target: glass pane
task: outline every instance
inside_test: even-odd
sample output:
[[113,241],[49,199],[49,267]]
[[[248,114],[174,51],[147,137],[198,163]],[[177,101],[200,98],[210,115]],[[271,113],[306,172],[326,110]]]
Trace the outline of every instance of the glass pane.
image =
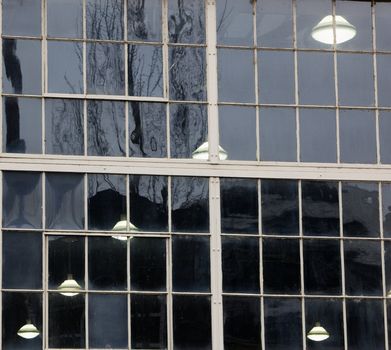
[[[376,57],[377,63],[377,77],[378,91],[377,89],[378,95],[378,102],[379,106],[391,106],[391,92],[390,94],[391,86],[391,55],[382,55],[378,54]],[[390,48],[391,51],[391,45]]]
[[127,321],[128,317],[127,300],[127,295],[109,295],[89,294],[89,344],[91,348],[103,348],[107,349],[120,348],[127,348],[128,342],[128,326]]
[[126,241],[119,240],[112,237],[89,237],[88,242],[89,284],[89,289],[106,290],[125,290],[127,287],[127,248]]
[[129,45],[128,48],[128,95],[133,96],[156,96],[160,97],[163,96],[163,73],[162,50],[161,46],[139,45]]
[[172,258],[173,290],[176,292],[210,292],[210,250],[209,237],[181,236],[174,236],[172,239]]
[[33,36],[39,36],[41,33],[41,0],[21,0],[17,1],[13,0],[2,0],[2,28],[3,26],[2,35]]
[[279,47],[281,48],[292,47],[292,37],[293,39],[292,30],[293,26],[292,11],[292,4],[291,0],[282,0],[278,1],[272,0],[262,0],[257,2],[256,6],[257,8],[257,34],[258,46],[269,47]]
[[161,41],[162,27],[162,6],[160,2],[155,0],[144,0],[142,3],[138,0],[128,0],[127,4],[128,32],[128,40],[155,41]]
[[166,304],[166,296],[146,295],[139,295],[133,294],[131,297],[131,319],[132,349],[163,349],[167,348],[167,327]]
[[230,102],[244,102],[255,103],[255,82],[254,59],[254,54],[252,50],[224,49],[218,49],[218,87],[219,101]]
[[87,105],[88,131],[88,155],[97,156],[125,156],[126,152],[125,147],[125,142],[126,138],[125,133],[125,103],[118,101],[97,101],[90,100]]
[[[389,136],[391,133],[391,113],[388,111],[379,111],[379,133],[380,153],[380,157],[381,163],[386,164],[391,164],[391,139]],[[391,90],[391,85],[390,88]]]
[[130,175],[130,221],[142,231],[168,231],[168,217],[167,198],[168,194],[167,183],[167,177],[163,176],[146,176]]
[[172,230],[178,232],[209,232],[209,178],[191,177],[172,177],[171,187],[172,207]]
[[83,47],[81,43],[75,42],[51,41],[47,42],[48,58],[48,93],[68,93],[75,94],[83,92]]
[[257,131],[256,124],[256,112],[254,107],[222,106],[219,109],[219,121],[220,145],[228,154],[228,160],[256,160],[256,135]]
[[206,72],[205,49],[203,48],[177,46],[169,48],[169,73],[170,85],[169,90],[171,100],[192,101],[201,101],[206,99]]
[[293,180],[262,180],[261,185],[262,211],[262,230],[264,234],[275,234],[294,235],[299,233],[298,182]]
[[247,179],[228,179],[221,178],[221,230],[225,233],[253,233],[255,234],[259,232],[258,223],[258,189],[257,180]]
[[259,240],[255,238],[222,237],[222,260],[223,282],[223,292],[232,293],[259,293]]
[[389,241],[385,241],[384,244],[384,257],[385,263],[384,261],[385,271],[385,283],[386,289],[385,287],[387,298],[389,294],[390,296],[391,288],[391,242]]
[[83,30],[82,22],[83,8],[83,0],[51,0],[46,3],[47,9],[47,32],[49,37],[81,38]]
[[2,47],[3,53],[3,92],[8,93],[41,94],[42,89],[41,82],[41,42],[37,40],[26,40],[4,39]]
[[87,38],[91,39],[114,40],[124,40],[124,17],[123,0],[87,0],[86,7],[87,34]]
[[[127,214],[126,207],[126,177],[121,175],[97,174],[88,174],[88,228],[94,230],[112,230],[116,231],[121,230],[126,231],[130,229],[126,223]],[[119,227],[125,219],[125,227],[119,230]]]
[[372,241],[353,241],[349,240],[344,242],[345,266],[346,294],[351,295],[366,295],[370,296],[383,294],[382,287],[381,256],[381,247],[380,242]]
[[162,291],[166,290],[166,239],[146,238],[139,238],[133,237],[130,241],[130,281],[131,289],[137,291],[145,290],[148,291]]
[[42,288],[42,235],[39,233],[3,232],[3,239],[2,243],[3,247],[2,263],[3,269],[3,288],[16,289],[38,289]]
[[42,104],[40,99],[21,98],[13,97],[3,97],[3,152],[12,153],[42,153]]
[[274,239],[269,238],[263,240],[263,266],[264,292],[269,293],[298,294],[300,291],[300,265],[299,242],[298,240]]
[[[42,319],[42,298],[41,294],[35,293],[18,293],[2,292],[2,350],[42,350],[42,334],[43,330]],[[26,324],[28,320],[36,327],[40,334],[36,337],[32,339],[25,339],[17,335],[17,333],[22,326]]]
[[382,196],[383,204],[382,202],[383,220],[383,233],[384,237],[389,238],[391,237],[391,184],[389,183],[383,183],[382,186]]
[[124,55],[124,46],[119,44],[97,43],[87,43],[87,92],[91,94],[105,94],[124,95],[125,91],[125,78]]
[[304,235],[315,236],[339,236],[340,231],[338,183],[329,181],[302,181],[302,209],[303,229]]
[[146,103],[133,101],[129,103],[129,155],[135,157],[149,157],[162,158],[167,156],[166,123],[167,123],[166,112],[166,104],[158,103]]
[[391,4],[387,2],[382,3],[376,2],[375,10],[376,32],[376,48],[379,50],[383,50],[390,51],[391,45],[391,37],[389,34],[391,30],[391,21],[389,20],[391,15]]
[[378,188],[377,183],[347,182],[343,182],[342,185],[343,225],[344,235],[355,237],[366,236],[375,237],[379,236],[380,227],[379,218],[379,211]]
[[45,99],[45,115],[46,119],[45,124],[45,132],[46,136],[45,141],[45,153],[50,154],[75,155],[84,155],[84,118],[83,103],[81,100],[61,99]]
[[252,46],[254,41],[253,36],[253,7],[251,1],[224,0],[226,1],[217,1],[217,38],[218,44],[231,45]]
[[260,298],[240,297],[223,297],[223,308],[224,312],[223,316],[224,320],[224,350],[233,350],[243,348],[250,350],[261,350],[261,333],[260,310]]
[[168,24],[169,38],[171,42],[180,43],[191,43],[196,44],[205,42],[205,2],[202,0],[184,0],[180,1],[174,0],[169,0],[168,5]]
[[376,127],[375,114],[373,111],[359,110],[340,110],[340,132],[341,162],[350,163],[376,163]]
[[49,294],[49,347],[54,348],[83,348],[85,345],[85,296],[80,294],[71,298],[63,295],[55,293],[56,294]]
[[66,173],[62,174],[48,173],[46,176],[46,227],[52,229],[84,229],[84,179],[83,175],[79,174]]
[[208,121],[207,108],[205,105],[183,104],[170,104],[170,134],[171,158],[192,158],[193,152],[207,140],[208,134]]
[[41,173],[17,172],[3,172],[3,227],[30,228],[42,228],[42,203],[41,180]]
[[339,240],[318,240],[313,239],[309,240],[304,240],[304,273],[305,291],[309,294],[324,294],[328,295],[341,294],[341,270],[340,247]]
[[195,349],[210,350],[212,349],[211,338],[211,312],[210,297],[206,296],[185,296],[173,295],[173,335],[174,347],[176,350]]
[[261,108],[259,113],[260,117],[260,146],[261,160],[266,161],[297,161],[296,138],[296,111],[292,108]]

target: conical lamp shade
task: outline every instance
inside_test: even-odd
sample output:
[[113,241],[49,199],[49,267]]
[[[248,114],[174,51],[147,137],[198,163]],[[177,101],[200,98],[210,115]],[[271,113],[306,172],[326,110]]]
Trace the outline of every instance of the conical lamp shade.
[[82,289],[80,285],[73,279],[72,275],[68,275],[68,277],[65,281],[61,283],[59,287],[57,288],[60,293],[61,294],[68,297],[72,297],[78,295]]
[[316,342],[322,341],[328,339],[330,335],[329,334],[324,327],[321,326],[319,322],[317,322],[313,328],[308,332],[307,337],[309,339],[313,341],[318,341]]
[[[334,24],[332,15],[328,15],[321,20],[312,30],[311,34],[314,39],[320,42],[327,44],[334,44],[334,33],[333,28]],[[356,28],[343,17],[341,16],[335,16],[335,25],[336,45],[350,40],[356,36]]]
[[[122,219],[116,223],[112,230],[112,231],[116,232],[135,231],[139,231],[139,229],[133,224],[129,221],[125,220],[123,220],[122,221],[123,217],[120,218]],[[112,238],[119,240],[125,241],[130,237],[119,235],[113,235]]]
[[31,323],[28,321],[27,323],[18,330],[17,335],[23,338],[28,339],[32,339],[37,337],[40,333],[36,327]]
[[[199,146],[192,154],[192,158],[194,159],[203,160],[208,160],[209,158],[209,146],[208,142],[205,142]],[[219,159],[221,160],[225,160],[228,158],[228,154],[220,145],[219,148]]]

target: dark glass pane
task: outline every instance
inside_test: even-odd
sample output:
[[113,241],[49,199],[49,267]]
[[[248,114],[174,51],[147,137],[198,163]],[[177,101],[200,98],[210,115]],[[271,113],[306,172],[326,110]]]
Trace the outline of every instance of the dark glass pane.
[[89,237],[88,242],[89,284],[89,289],[106,290],[125,290],[127,287],[127,247],[126,242],[110,237]]
[[300,290],[300,265],[299,240],[275,239],[268,238],[263,240],[263,265],[264,291],[267,293],[271,293],[298,294]]
[[259,232],[258,223],[258,189],[257,180],[249,179],[230,179],[221,179],[221,230],[225,233],[253,233],[255,234]]
[[293,52],[283,51],[258,51],[258,62],[259,98],[261,103],[278,103],[293,104],[295,101],[295,88],[294,65],[294,56]]
[[332,53],[320,52],[298,52],[298,86],[300,103],[313,105],[317,104],[324,105],[335,105],[335,93],[334,70],[334,58]]
[[359,110],[340,110],[340,132],[341,162],[350,163],[376,163],[376,127],[375,114],[373,111]]
[[124,27],[123,0],[87,0],[86,7],[87,34],[87,38],[92,39],[115,40],[124,40]]
[[[391,113],[388,111],[380,111],[379,116],[379,132],[380,154],[380,159],[381,163],[386,164],[391,164],[391,139],[389,136],[391,133]],[[390,88],[391,90],[391,85]]]
[[212,350],[211,337],[211,312],[210,297],[200,296],[183,296],[175,295],[173,298],[173,334],[174,348],[177,350],[193,349],[206,350]]
[[302,328],[301,303],[299,299],[283,298],[285,299],[271,298],[265,298],[264,304],[265,322],[265,343],[268,350],[280,350],[284,349],[295,350],[302,350]]
[[366,295],[370,296],[383,294],[382,287],[381,256],[381,249],[380,242],[372,241],[344,241],[345,266],[346,294],[351,295]]
[[253,7],[251,1],[224,0],[226,1],[217,1],[217,38],[218,44],[232,45],[251,46],[253,45]]
[[131,289],[138,291],[142,290],[153,291],[162,291],[166,290],[166,239],[146,238],[137,238],[135,237],[130,240],[130,281]]
[[42,104],[40,99],[21,98],[13,97],[3,97],[3,152],[12,153],[42,153]]
[[130,178],[130,221],[141,230],[146,231],[168,231],[168,217],[167,198],[168,194],[167,183],[167,177],[163,176],[142,176],[132,175]]
[[167,328],[166,305],[166,300],[165,296],[147,295],[137,295],[135,294],[131,296],[131,323],[132,345],[132,349],[163,349],[167,348]]
[[3,172],[3,227],[30,228],[42,228],[42,203],[41,180],[41,173],[17,172]]
[[174,236],[172,239],[172,263],[173,285],[173,290],[177,292],[210,292],[210,248],[209,237],[183,236]]
[[260,115],[260,146],[261,160],[266,161],[297,161],[296,138],[296,111],[292,108],[261,108],[259,113]]
[[133,101],[129,103],[129,155],[135,157],[149,157],[162,158],[167,156],[166,123],[167,123],[166,112],[166,105],[161,103],[146,103]]
[[205,48],[198,48],[178,46],[169,48],[169,65],[170,69],[169,73],[170,85],[170,98],[174,100],[189,101],[201,101],[206,99],[206,73]]
[[228,154],[228,160],[256,160],[256,135],[257,131],[256,124],[256,112],[254,107],[222,106],[219,109],[219,122],[220,144]]
[[[88,177],[88,187],[89,191],[88,196],[88,225],[89,229],[104,230],[108,231],[113,230],[117,223],[126,219],[127,215],[126,206],[126,177],[121,175],[97,174],[90,174]],[[130,226],[126,229],[129,230]]]
[[89,344],[91,348],[104,348],[108,349],[119,348],[127,348],[128,342],[128,326],[127,321],[128,317],[127,302],[127,295],[109,295],[89,294]]
[[227,350],[246,349],[251,350],[261,350],[261,333],[260,310],[260,298],[240,297],[223,297],[224,323],[224,349]]
[[[43,330],[42,319],[42,298],[41,294],[35,293],[18,293],[2,292],[2,350],[42,350],[42,334]],[[28,320],[37,328],[40,333],[38,336],[32,339],[25,339],[17,335],[18,330],[27,323]]]
[[154,0],[145,0],[141,2],[138,0],[128,0],[127,5],[128,31],[128,40],[155,41],[161,41],[162,31],[162,6],[161,2]]
[[[378,54],[376,57],[377,65],[377,73],[378,95],[378,102],[379,106],[391,106],[391,92],[390,94],[391,86],[391,55],[382,55]],[[391,45],[389,49],[391,50]]]
[[124,95],[125,91],[125,79],[124,56],[124,46],[119,44],[105,43],[87,43],[87,92],[91,94],[105,94]]
[[391,37],[389,34],[391,30],[391,21],[389,20],[391,15],[391,4],[387,1],[380,3],[378,0],[375,5],[375,11],[376,33],[376,49],[381,50],[391,51]]
[[5,35],[30,36],[40,36],[41,32],[41,0],[21,0],[17,1],[13,0],[2,0],[2,23],[3,29],[2,34]]
[[83,103],[81,100],[61,99],[45,99],[45,114],[46,118],[45,125],[45,132],[46,136],[45,141],[45,153],[50,154],[75,155],[84,155],[84,120]]
[[374,106],[374,92],[373,69],[373,64],[372,55],[368,54],[364,54],[338,53],[338,78],[339,88],[338,92],[339,96],[339,104],[347,106]]
[[259,293],[259,242],[258,238],[244,238],[222,237],[222,260],[223,282],[223,292],[248,293]]
[[384,237],[389,238],[391,237],[391,184],[389,183],[383,183],[382,186],[382,198],[383,226],[383,231]]
[[332,350],[344,348],[343,319],[342,312],[342,303],[340,300],[330,299],[315,299],[309,298],[305,300],[306,333],[307,334],[314,327],[317,322],[331,335],[326,339],[320,342],[314,341],[307,338],[307,349],[310,350],[327,349]]
[[340,247],[339,240],[304,240],[304,276],[305,292],[308,294],[324,294],[328,295],[341,294],[341,268]]
[[252,50],[224,49],[218,49],[218,87],[219,101],[228,102],[244,102],[255,103],[255,82],[254,59],[254,54]]
[[256,6],[257,8],[257,36],[258,46],[269,47],[280,47],[284,48],[288,47],[292,47],[293,42],[292,27],[293,29],[292,6],[292,0],[282,0],[278,1],[272,0],[262,0],[257,2]]
[[384,349],[384,330],[383,307],[383,302],[380,300],[375,300],[355,299],[347,301],[347,336],[349,349],[359,350],[378,349]]
[[49,37],[81,38],[83,31],[82,19],[83,13],[83,0],[51,0],[46,3],[47,9],[47,32]]
[[384,244],[384,252],[385,280],[385,284],[386,296],[390,295],[391,289],[391,242],[389,241],[385,241]]
[[81,43],[77,42],[50,41],[47,43],[48,57],[48,93],[68,93],[75,94],[83,92],[83,48]]
[[142,45],[128,45],[128,95],[135,96],[163,96],[163,73],[162,52],[161,46]]
[[209,232],[209,178],[193,177],[173,177],[171,182],[172,212],[172,230],[178,232]]
[[262,214],[262,230],[264,234],[275,234],[294,235],[299,233],[299,219],[298,196],[298,183],[294,180],[262,180],[261,184]]
[[339,208],[339,204],[338,183],[329,181],[302,181],[302,206],[303,234],[311,236],[339,236],[340,229]]
[[81,287],[84,287],[85,266],[85,245],[84,238],[76,236],[49,236],[48,241],[49,248],[48,263],[48,270],[49,274],[48,285],[50,289],[56,289],[66,280],[71,276]]
[[49,295],[49,347],[54,348],[83,348],[85,345],[85,296],[80,294],[71,298],[63,295],[55,293]]
[[52,229],[84,229],[84,176],[80,174],[64,173],[65,174],[55,173],[48,173],[46,176],[46,227]]
[[39,233],[3,232],[3,253],[2,257],[3,269],[3,288],[16,289],[37,289],[42,288],[42,235]]
[[125,103],[118,101],[88,101],[87,107],[88,129],[88,155],[99,156],[125,156]]
[[41,94],[42,89],[41,82],[41,42],[38,40],[26,40],[4,39],[2,44],[3,54],[3,92],[8,93]]
[[184,0],[180,1],[174,0],[168,0],[168,28],[170,41],[177,43],[191,43],[196,44],[205,42],[205,2],[202,0]]
[[377,237],[380,230],[379,213],[378,187],[377,183],[369,182],[365,183],[361,182],[342,182],[343,225],[344,235],[356,237],[359,236],[366,236]]

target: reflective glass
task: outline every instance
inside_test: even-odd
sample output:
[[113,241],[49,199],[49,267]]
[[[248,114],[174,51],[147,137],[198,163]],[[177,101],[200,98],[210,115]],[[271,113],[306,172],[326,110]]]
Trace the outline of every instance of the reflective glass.
[[389,183],[383,183],[382,186],[382,202],[383,232],[384,237],[389,238],[391,237],[391,184]]
[[128,32],[128,40],[153,41],[161,41],[162,25],[162,6],[160,1],[152,0],[144,0],[142,3],[138,0],[128,0],[127,4]]
[[41,174],[39,173],[21,172],[3,172],[3,227],[26,228],[42,228],[42,209]]
[[[391,91],[390,93],[391,87],[391,55],[382,55],[378,54],[376,57],[377,65],[377,77],[378,91],[377,89],[378,97],[378,102],[379,106],[391,106]],[[391,45],[390,48],[391,51]]]
[[391,242],[389,241],[385,241],[384,244],[384,252],[385,280],[385,285],[386,295],[388,296],[391,291]]
[[49,37],[81,38],[83,31],[82,19],[83,13],[83,0],[51,0],[46,3],[47,9],[47,32]]
[[379,50],[391,51],[391,37],[389,34],[391,30],[391,23],[390,19],[391,13],[391,5],[388,1],[382,2],[377,1],[375,8],[376,36],[376,48]]

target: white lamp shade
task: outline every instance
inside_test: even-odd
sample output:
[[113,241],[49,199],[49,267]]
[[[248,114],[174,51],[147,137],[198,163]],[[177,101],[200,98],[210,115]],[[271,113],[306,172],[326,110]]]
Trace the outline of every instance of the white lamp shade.
[[317,322],[313,328],[308,332],[307,337],[309,339],[313,341],[317,341],[318,342],[323,341],[329,338],[330,335],[329,334],[324,327],[321,326],[320,323]]
[[[321,20],[312,30],[311,34],[314,39],[320,42],[327,44],[334,44],[333,15],[328,15]],[[335,25],[336,45],[350,40],[356,36],[356,28],[343,17],[341,16],[335,16]]]
[[[129,221],[125,220],[120,220],[122,221],[117,222],[115,226],[113,227],[112,231],[118,232],[131,231],[139,231],[139,229],[133,224]],[[112,238],[122,241],[127,241],[128,238],[132,238],[125,235],[113,235]]]
[[36,327],[32,324],[28,322],[18,330],[17,335],[23,338],[28,339],[32,339],[37,337],[40,333]]
[[68,297],[72,297],[78,295],[82,289],[80,285],[78,284],[76,280],[73,279],[72,275],[69,275],[67,279],[63,282],[62,282],[58,288],[58,292],[59,290],[61,294]]
[[[209,158],[209,146],[208,142],[205,142],[200,146],[192,153],[192,157],[193,159],[204,160],[208,160]],[[219,147],[219,159],[222,160],[226,160],[228,157],[228,155],[226,151],[220,146]]]

